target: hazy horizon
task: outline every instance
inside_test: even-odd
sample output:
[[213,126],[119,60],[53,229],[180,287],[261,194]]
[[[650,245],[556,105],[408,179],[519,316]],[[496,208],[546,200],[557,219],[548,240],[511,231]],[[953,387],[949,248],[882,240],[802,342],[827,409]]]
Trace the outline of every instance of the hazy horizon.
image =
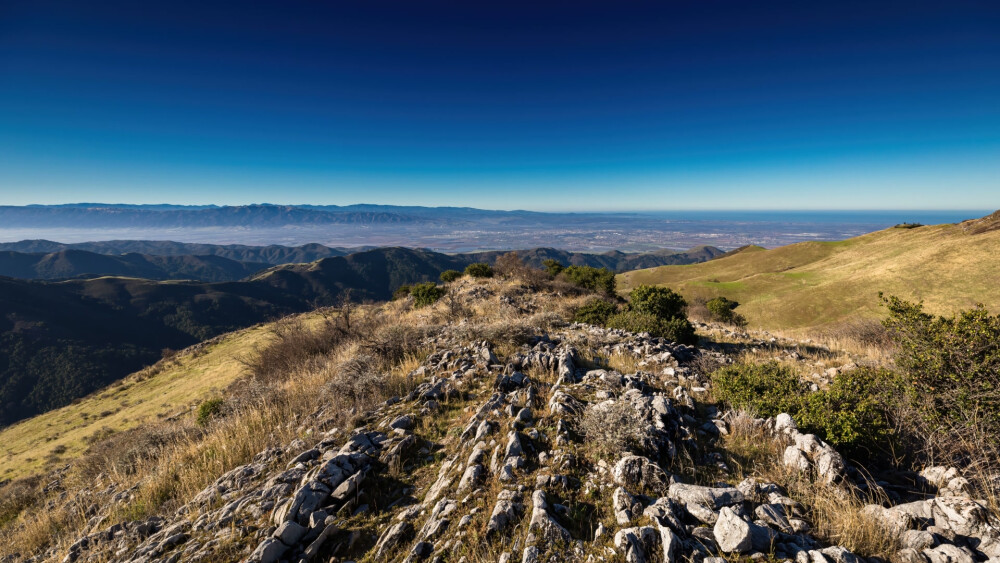
[[0,29],[0,202],[16,204],[90,200],[203,204],[280,200],[324,203],[375,201],[397,204],[556,211],[622,211],[644,209],[986,209],[1000,206],[1000,4],[981,2],[889,2],[653,3],[626,7],[594,2],[481,4],[372,2],[259,4],[248,10],[217,2],[121,3],[8,2]]

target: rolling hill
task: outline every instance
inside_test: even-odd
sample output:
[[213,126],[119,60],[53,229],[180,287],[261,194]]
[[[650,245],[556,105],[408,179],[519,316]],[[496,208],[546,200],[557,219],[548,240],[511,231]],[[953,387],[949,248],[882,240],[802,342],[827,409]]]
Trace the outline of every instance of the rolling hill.
[[116,276],[139,277],[155,280],[188,279],[206,281],[228,281],[241,279],[270,266],[265,263],[242,262],[214,255],[195,255],[163,256],[132,253],[117,255],[100,254],[81,250],[69,249],[46,254],[5,251],[0,252],[0,276],[28,279],[62,279],[75,277]]
[[922,300],[930,312],[945,314],[980,303],[995,311],[1000,309],[1000,294],[995,290],[1000,279],[1000,265],[995,261],[1000,252],[1000,212],[981,219],[961,223],[909,228],[891,228],[838,242],[805,242],[768,250],[751,246],[709,262],[679,266],[667,266],[624,273],[618,277],[620,290],[625,292],[640,284],[664,285],[678,290],[690,300],[723,296],[741,302],[739,310],[756,327],[807,332],[827,328],[857,317],[876,318],[881,315],[878,296],[879,291],[913,301]]

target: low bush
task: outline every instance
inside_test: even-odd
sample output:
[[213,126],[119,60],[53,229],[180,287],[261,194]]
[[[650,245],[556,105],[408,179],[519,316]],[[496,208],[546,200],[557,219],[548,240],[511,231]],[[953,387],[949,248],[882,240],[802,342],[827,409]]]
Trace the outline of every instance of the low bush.
[[587,443],[596,448],[599,454],[610,459],[614,459],[627,452],[637,452],[641,453],[648,436],[647,429],[648,425],[630,403],[622,400],[594,404],[587,407],[580,422],[579,430],[587,438]]
[[748,363],[735,364],[723,367],[711,374],[711,380],[715,398],[735,409],[747,410],[758,416],[771,417],[784,412],[796,416],[801,408],[806,389],[796,373],[790,368],[775,361],[760,364]]
[[198,425],[203,426],[207,425],[212,419],[220,413],[223,407],[224,403],[223,399],[219,398],[215,398],[204,401],[200,404],[197,411],[196,421]]
[[560,276],[570,282],[577,286],[594,291],[601,292],[609,296],[615,294],[616,286],[615,274],[606,268],[596,268],[588,266],[569,266],[561,271]]
[[898,407],[904,399],[904,383],[895,373],[886,370],[862,368],[839,373],[827,389],[811,393],[791,367],[773,361],[760,364],[736,364],[719,368],[711,376],[715,398],[735,409],[746,410],[763,417],[772,417],[783,412],[791,415],[803,432],[812,433],[835,446],[843,453],[855,459],[876,459],[879,454],[897,452],[900,435],[896,432]]
[[449,283],[454,281],[462,277],[462,273],[456,270],[444,270],[440,275],[440,280],[445,283]]
[[475,278],[491,278],[494,274],[494,270],[489,264],[483,263],[474,263],[468,265],[465,269],[465,274]]
[[433,304],[446,294],[446,289],[437,285],[431,281],[426,283],[416,284],[411,287],[410,294],[414,300],[414,306],[419,308]]
[[410,295],[412,289],[410,285],[402,285],[396,289],[393,293],[392,299],[395,300],[404,299]]
[[1000,329],[1000,316],[992,315],[981,305],[948,317],[931,315],[923,311],[922,305],[882,296],[883,303],[890,313],[884,322],[896,342],[894,361],[907,387],[908,407],[912,411],[909,417],[898,424],[911,436],[922,459],[976,467],[985,474],[1000,470],[997,453],[1000,453]]
[[559,275],[565,268],[560,262],[554,259],[548,259],[543,261],[543,265],[546,271],[550,276],[554,277]]
[[687,304],[683,297],[669,288],[645,285],[640,285],[632,290],[629,295],[630,304],[635,310],[653,315],[663,319],[671,319],[685,316]]
[[584,323],[601,326],[605,326],[609,318],[617,312],[617,307],[615,304],[603,299],[593,299],[582,306],[574,313],[574,321]]
[[705,305],[709,313],[712,320],[741,327],[747,326],[746,319],[734,310],[739,306],[739,302],[732,300],[720,296],[707,301]]
[[863,368],[839,373],[828,389],[806,396],[795,419],[803,431],[817,434],[847,455],[856,459],[873,459],[879,452],[893,452],[896,438],[892,413],[903,398],[904,389],[900,378],[894,373],[886,370]]

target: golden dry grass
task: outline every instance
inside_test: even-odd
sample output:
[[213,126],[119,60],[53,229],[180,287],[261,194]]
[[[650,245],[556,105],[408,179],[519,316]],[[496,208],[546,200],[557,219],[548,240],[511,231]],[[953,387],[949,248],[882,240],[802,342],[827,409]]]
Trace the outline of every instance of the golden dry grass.
[[738,413],[730,425],[729,434],[722,437],[722,448],[737,478],[753,477],[762,482],[771,482],[785,485],[790,497],[806,507],[813,535],[832,545],[840,545],[859,555],[888,559],[901,548],[896,537],[878,521],[862,513],[862,508],[868,503],[878,503],[885,499],[868,499],[846,486],[832,486],[811,481],[782,463],[782,455],[787,443],[783,437],[776,437],[763,428],[754,424],[752,417],[744,413]]
[[913,301],[923,301],[929,313],[947,314],[982,303],[992,310],[1000,310],[1000,294],[995,291],[998,269],[993,257],[1000,255],[1000,230],[970,235],[961,225],[938,225],[909,229],[889,229],[838,242],[805,242],[768,250],[753,248],[725,257],[700,264],[661,267],[624,273],[617,277],[619,288],[623,293],[640,284],[664,285],[679,291],[689,300],[723,296],[741,302],[738,312],[745,316],[753,328],[784,329],[799,336],[811,335],[837,324],[857,318],[881,318],[878,295],[880,291]]
[[160,365],[134,374],[117,383],[66,406],[17,423],[0,431],[0,479],[14,479],[39,472],[56,461],[47,459],[53,450],[64,452],[57,457],[62,464],[79,456],[88,447],[88,439],[107,429],[117,432],[175,416],[186,416],[192,408],[204,400],[217,395],[245,372],[245,367],[237,359],[266,340],[268,329],[263,325],[229,334],[195,352],[183,352]]

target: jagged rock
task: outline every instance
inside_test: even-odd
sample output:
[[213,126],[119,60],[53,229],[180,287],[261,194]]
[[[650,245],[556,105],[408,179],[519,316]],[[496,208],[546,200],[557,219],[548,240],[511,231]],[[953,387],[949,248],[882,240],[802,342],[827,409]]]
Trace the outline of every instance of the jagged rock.
[[626,563],[646,563],[650,558],[650,554],[656,551],[660,542],[660,533],[652,527],[644,527],[623,529],[617,532],[614,538],[614,545],[624,552]]
[[749,523],[743,520],[727,506],[721,509],[713,530],[715,541],[723,552],[730,553],[734,552],[741,553],[749,552],[753,546],[751,530]]
[[933,547],[937,544],[937,540],[935,539],[934,535],[929,532],[921,530],[907,530],[900,535],[900,542],[904,547],[913,549],[917,551]]
[[336,533],[338,526],[332,522],[327,524],[317,538],[311,542],[304,552],[306,559],[311,560],[317,556],[322,547],[332,534]]
[[797,431],[797,426],[793,418],[787,413],[780,413],[775,417],[774,424],[775,431],[780,432],[789,433]]
[[942,544],[933,548],[925,549],[921,552],[927,559],[931,563],[974,563],[975,559],[971,553],[967,550],[951,544]]
[[818,551],[821,553],[834,563],[862,563],[862,560],[857,556],[842,546],[831,546]]
[[1000,519],[990,513],[986,507],[974,501],[961,497],[938,497],[933,500],[931,511],[935,526],[951,531],[956,534],[973,538],[979,540],[977,549],[990,557],[1000,557]]
[[412,428],[414,424],[413,416],[408,415],[402,415],[398,417],[389,423],[389,428],[407,430]]
[[498,495],[498,499],[487,525],[487,536],[501,531],[516,519],[518,514],[523,511],[523,506],[520,501],[520,497],[514,491],[504,490]]
[[786,533],[795,533],[789,521],[785,510],[785,506],[780,504],[764,504],[757,507],[754,512],[757,519],[777,530]]
[[707,524],[712,524],[716,523],[718,511],[722,508],[741,504],[745,500],[743,494],[737,489],[732,487],[720,488],[675,483],[669,487],[668,496],[683,506],[694,517]]
[[545,492],[541,490],[535,490],[532,497],[533,510],[529,526],[529,530],[535,531],[548,541],[555,541],[560,540],[568,542],[571,538],[570,533],[560,524],[555,520],[549,512]]
[[414,533],[414,526],[408,521],[401,521],[390,527],[385,531],[379,539],[374,547],[376,560],[380,560],[399,547]]
[[670,480],[666,473],[658,466],[645,457],[633,455],[625,455],[615,465],[612,473],[614,482],[620,486],[633,487],[644,490],[656,491],[663,490],[669,486]]
[[259,544],[249,557],[249,561],[259,563],[277,563],[289,548],[286,545],[276,538],[271,537],[266,539]]
[[798,470],[804,472],[809,470],[810,466],[809,460],[804,453],[799,448],[794,445],[788,445],[784,451],[783,460],[784,465]]
[[274,531],[274,537],[278,539],[287,546],[295,546],[307,532],[306,528],[292,521],[286,521]]
[[638,500],[621,487],[617,487],[613,494],[613,508],[617,523],[624,526],[629,524],[632,520],[638,517],[642,511],[642,507]]

